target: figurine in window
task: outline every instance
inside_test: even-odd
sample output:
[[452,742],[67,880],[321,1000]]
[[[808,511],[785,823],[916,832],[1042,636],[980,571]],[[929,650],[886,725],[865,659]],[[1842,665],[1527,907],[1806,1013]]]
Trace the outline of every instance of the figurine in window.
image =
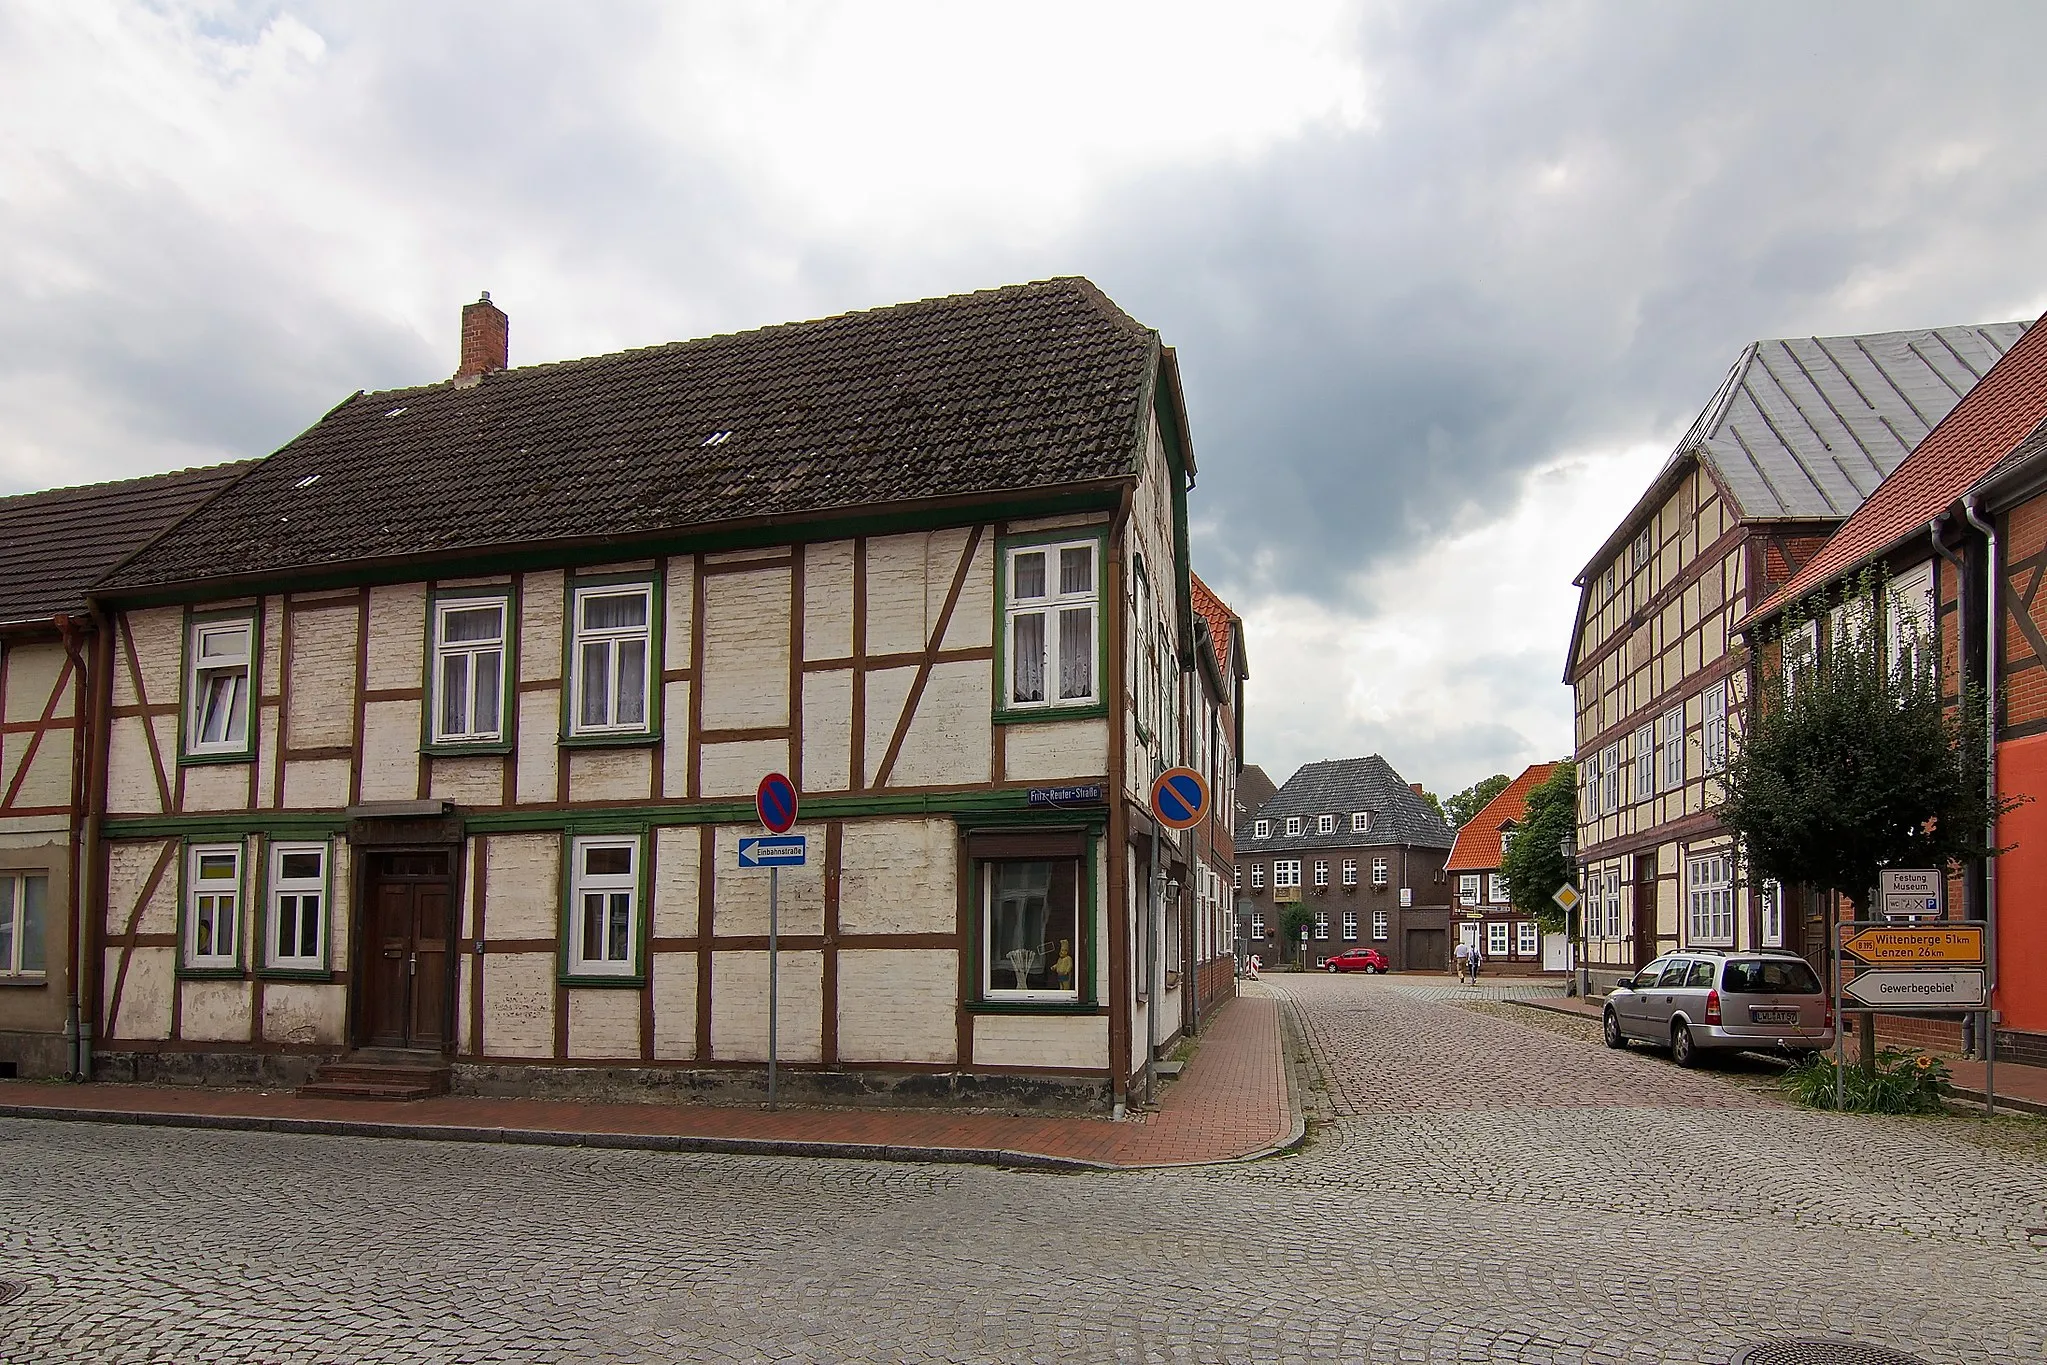
[[1061,991],[1071,989],[1074,963],[1070,948],[1070,940],[1063,939],[1059,940],[1059,953],[1052,968],[1057,988]]

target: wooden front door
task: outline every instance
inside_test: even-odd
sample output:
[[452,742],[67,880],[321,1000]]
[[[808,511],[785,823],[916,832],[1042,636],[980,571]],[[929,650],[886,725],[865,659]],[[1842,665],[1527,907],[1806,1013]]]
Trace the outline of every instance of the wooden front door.
[[365,893],[365,936],[363,956],[365,979],[363,1042],[370,1046],[439,1049],[446,1044],[454,927],[454,899],[449,852],[389,852],[369,854]]

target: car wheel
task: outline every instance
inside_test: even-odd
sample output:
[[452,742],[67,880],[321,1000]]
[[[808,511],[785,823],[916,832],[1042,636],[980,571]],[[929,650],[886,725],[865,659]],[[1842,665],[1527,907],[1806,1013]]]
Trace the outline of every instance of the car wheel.
[[1377,974],[1381,969],[1375,965],[1367,964],[1363,970],[1368,974]]
[[1339,970],[1338,966],[1333,963],[1327,963],[1324,968],[1331,974],[1336,974]]
[[1628,1041],[1619,1024],[1616,1011],[1608,1007],[1603,1013],[1603,1034],[1605,1043],[1608,1048],[1618,1050],[1626,1050]]
[[1688,1026],[1681,1021],[1673,1026],[1671,1044],[1672,1060],[1678,1066],[1684,1068],[1693,1068],[1700,1064],[1700,1056]]

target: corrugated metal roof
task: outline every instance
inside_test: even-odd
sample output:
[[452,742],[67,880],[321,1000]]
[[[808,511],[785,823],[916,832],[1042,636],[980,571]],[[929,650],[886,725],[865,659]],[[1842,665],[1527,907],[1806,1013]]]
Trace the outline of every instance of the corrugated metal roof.
[[1852,514],[2026,330],[2027,323],[2011,322],[1854,336],[1761,341],[1750,345],[1673,456],[1696,448],[1734,498],[1743,520],[1840,520]]

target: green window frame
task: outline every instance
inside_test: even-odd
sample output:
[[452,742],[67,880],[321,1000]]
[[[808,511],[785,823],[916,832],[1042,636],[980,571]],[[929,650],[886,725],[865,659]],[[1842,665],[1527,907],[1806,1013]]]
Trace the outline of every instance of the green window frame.
[[[651,917],[651,889],[648,864],[649,830],[644,825],[630,828],[567,828],[562,833],[562,897],[559,932],[558,979],[562,985],[597,987],[640,987],[646,984]],[[627,854],[622,867],[616,855]]]
[[[269,979],[329,980],[334,906],[332,891],[334,853],[332,840],[268,840],[259,866],[258,895],[261,941],[258,974]],[[309,871],[303,866],[306,858],[317,858],[317,866]]]
[[[1106,598],[1107,527],[1088,525],[996,538],[996,723],[1012,723],[1108,716],[1106,659],[1109,630],[1120,627],[1120,615],[1111,621]],[[1090,583],[1075,587],[1073,552],[1085,551]],[[1088,682],[1086,695],[1060,695],[1075,685],[1078,660],[1085,658]],[[1088,644],[1081,649],[1073,631],[1083,607],[1087,613]],[[1019,691],[1039,694],[1018,700]]]
[[[967,884],[966,922],[962,926],[968,947],[970,971],[966,1008],[976,1013],[1057,1014],[1098,1014],[1096,991],[1096,929],[1099,912],[1099,861],[1102,832],[1100,826],[1089,826],[1080,851],[1035,853],[973,852],[967,840],[960,845]],[[1009,962],[989,944],[993,885],[988,871],[993,866],[1031,862],[1070,862],[1077,865],[1072,987],[1066,991],[1031,987],[1029,980],[1056,975],[1058,934],[1050,934],[1045,943],[1027,945],[1031,950],[1045,950],[1041,961]],[[1010,826],[1000,832],[1029,834],[1032,830]],[[1023,971],[1027,983],[1019,990],[1014,973]],[[994,984],[1004,976],[1012,977],[1008,989]]]
[[[245,915],[248,884],[248,848],[246,840],[188,840],[182,849],[179,890],[178,976],[184,978],[242,978],[245,974]],[[226,876],[215,875],[223,860],[230,860]],[[228,950],[220,951],[224,939]]]
[[[657,742],[661,736],[661,716],[665,695],[663,660],[664,586],[660,573],[650,571],[639,573],[570,576],[564,589],[561,743],[565,747],[642,745]],[[621,624],[599,620],[587,625],[585,607],[596,601],[640,596],[646,603],[644,623]],[[633,645],[641,646],[639,720],[618,720],[631,698],[626,686],[631,676]],[[586,707],[586,693],[592,682],[601,684],[601,703],[594,695]],[[586,677],[597,670],[601,665],[602,677]]]
[[253,605],[240,608],[187,612],[182,627],[180,662],[181,692],[179,762],[186,765],[248,762],[254,758],[259,716],[262,640],[260,607]]
[[[511,753],[516,744],[518,713],[517,674],[520,634],[520,598],[515,584],[509,583],[434,590],[429,592],[425,628],[421,753],[450,756]],[[494,605],[501,609],[501,631],[494,642],[486,638],[444,639],[449,616]],[[493,652],[496,656],[495,681],[496,726],[492,729],[478,729],[473,722],[480,695],[488,695],[479,680],[488,676],[481,661]],[[465,730],[447,729],[450,681],[457,682]],[[451,666],[459,673],[459,679],[450,679]]]

